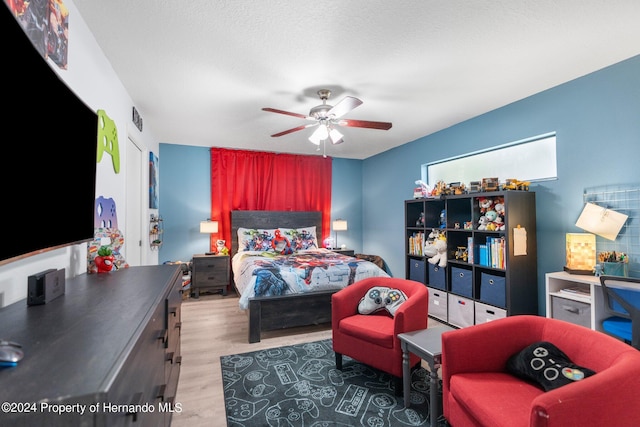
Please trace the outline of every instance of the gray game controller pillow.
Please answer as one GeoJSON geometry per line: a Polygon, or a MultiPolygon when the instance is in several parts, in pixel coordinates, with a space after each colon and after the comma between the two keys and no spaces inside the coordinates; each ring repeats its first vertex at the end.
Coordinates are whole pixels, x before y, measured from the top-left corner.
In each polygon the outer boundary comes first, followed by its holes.
{"type": "Polygon", "coordinates": [[[514,375],[530,382],[546,391],[549,391],[570,383],[576,382],[595,374],[593,370],[574,364],[560,349],[550,342],[542,341],[531,344],[519,352],[511,356],[507,363],[507,371],[514,375]]]}
{"type": "Polygon", "coordinates": [[[404,294],[401,290],[384,287],[371,287],[366,293],[359,302],[358,309],[358,313],[363,314],[372,314],[384,308],[393,316],[402,303],[407,300],[406,294],[404,294]]]}
{"type": "Polygon", "coordinates": [[[358,306],[358,314],[370,314],[382,309],[385,307],[385,300],[386,295],[390,288],[386,287],[371,287],[365,294],[361,299],[358,306]]]}

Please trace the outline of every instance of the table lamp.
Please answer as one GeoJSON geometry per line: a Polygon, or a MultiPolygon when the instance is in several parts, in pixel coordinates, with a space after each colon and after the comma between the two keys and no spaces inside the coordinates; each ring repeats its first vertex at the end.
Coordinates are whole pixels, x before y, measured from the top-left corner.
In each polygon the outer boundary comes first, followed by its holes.
{"type": "Polygon", "coordinates": [[[566,265],[563,269],[571,274],[593,275],[595,270],[596,258],[596,238],[594,234],[588,233],[566,233],[566,265]]]}
{"type": "MultiPolygon", "coordinates": [[[[207,234],[212,235],[210,234],[218,233],[218,222],[216,221],[207,220],[205,221],[201,221],[200,224],[200,233],[207,234]]],[[[211,239],[210,237],[209,244],[209,250],[204,254],[208,255],[212,255],[216,253],[210,251],[211,247],[211,239]]]]}
{"type": "Polygon", "coordinates": [[[348,230],[347,221],[342,219],[338,219],[338,220],[333,221],[333,229],[334,231],[336,236],[335,241],[335,247],[339,249],[339,246],[337,240],[337,231],[344,231],[348,230]]]}

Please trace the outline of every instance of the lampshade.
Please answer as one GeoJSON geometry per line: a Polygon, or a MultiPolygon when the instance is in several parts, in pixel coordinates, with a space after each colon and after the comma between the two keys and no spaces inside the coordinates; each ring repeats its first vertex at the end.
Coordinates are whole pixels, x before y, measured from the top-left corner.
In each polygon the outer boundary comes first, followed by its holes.
{"type": "MultiPolygon", "coordinates": [[[[327,125],[323,123],[320,123],[318,127],[308,139],[309,139],[309,141],[316,145],[318,145],[323,141],[329,138],[329,130],[327,125]]],[[[342,136],[341,134],[340,137],[342,136]]]]}
{"type": "Polygon", "coordinates": [[[334,231],[344,231],[348,230],[347,221],[345,220],[340,219],[338,220],[333,221],[333,227],[334,231]]]}
{"type": "Polygon", "coordinates": [[[218,222],[216,221],[212,221],[209,220],[205,221],[201,221],[200,224],[200,233],[209,233],[209,234],[218,232],[218,222]]]}
{"type": "Polygon", "coordinates": [[[343,136],[337,129],[333,128],[329,131],[329,136],[333,144],[338,144],[343,142],[343,136]]]}
{"type": "Polygon", "coordinates": [[[594,234],[588,233],[566,233],[566,263],[565,270],[572,274],[593,274],[596,262],[596,238],[594,234]]]}

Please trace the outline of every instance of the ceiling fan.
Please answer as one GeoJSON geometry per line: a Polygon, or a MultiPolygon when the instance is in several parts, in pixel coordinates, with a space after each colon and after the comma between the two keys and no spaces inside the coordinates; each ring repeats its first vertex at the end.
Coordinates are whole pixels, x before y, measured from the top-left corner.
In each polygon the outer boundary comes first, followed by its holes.
{"type": "Polygon", "coordinates": [[[319,126],[309,138],[310,142],[319,146],[321,142],[330,139],[333,144],[338,144],[343,142],[343,135],[335,128],[338,126],[368,128],[372,129],[387,130],[392,127],[392,123],[372,121],[341,119],[342,116],[364,103],[359,99],[348,95],[334,106],[326,104],[332,92],[327,89],[320,89],[317,93],[323,104],[313,107],[307,115],[271,108],[262,108],[262,110],[296,117],[315,122],[308,124],[299,126],[271,135],[273,137],[279,137],[285,135],[311,127],[319,126]]]}

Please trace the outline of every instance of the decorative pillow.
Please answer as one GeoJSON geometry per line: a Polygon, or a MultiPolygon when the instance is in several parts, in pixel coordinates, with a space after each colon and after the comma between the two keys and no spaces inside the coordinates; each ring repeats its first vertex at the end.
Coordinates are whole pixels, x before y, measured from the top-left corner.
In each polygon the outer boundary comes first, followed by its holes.
{"type": "Polygon", "coordinates": [[[530,382],[538,386],[544,390],[549,391],[570,383],[581,380],[595,374],[593,370],[576,365],[558,348],[554,344],[545,341],[541,341],[532,344],[515,354],[511,356],[507,363],[507,370],[514,375],[530,382]]]}
{"type": "Polygon", "coordinates": [[[375,312],[384,308],[386,304],[385,299],[386,295],[390,288],[386,287],[371,287],[367,292],[364,297],[360,301],[358,307],[358,314],[370,314],[375,312]]]}
{"type": "Polygon", "coordinates": [[[371,314],[384,308],[393,316],[402,303],[407,300],[406,296],[401,290],[385,287],[373,287],[368,290],[366,295],[360,300],[358,307],[358,314],[371,314]]]}
{"type": "Polygon", "coordinates": [[[395,316],[395,313],[402,303],[403,303],[407,300],[407,296],[401,291],[397,289],[390,289],[385,298],[385,309],[392,315],[390,316],[395,316]]]}
{"type": "Polygon", "coordinates": [[[274,238],[276,229],[256,229],[238,228],[238,252],[245,251],[273,251],[272,241],[274,238]]]}
{"type": "Polygon", "coordinates": [[[312,249],[316,249],[319,247],[318,244],[316,232],[316,226],[306,227],[294,229],[289,229],[281,228],[281,230],[285,236],[289,238],[293,251],[305,250],[312,249]]]}

